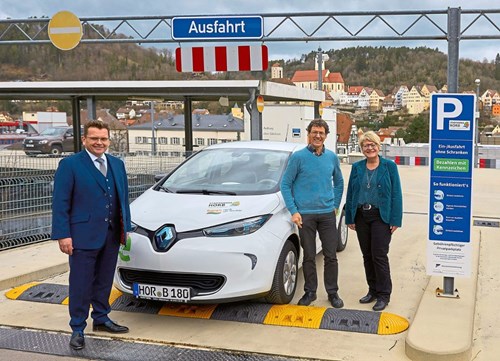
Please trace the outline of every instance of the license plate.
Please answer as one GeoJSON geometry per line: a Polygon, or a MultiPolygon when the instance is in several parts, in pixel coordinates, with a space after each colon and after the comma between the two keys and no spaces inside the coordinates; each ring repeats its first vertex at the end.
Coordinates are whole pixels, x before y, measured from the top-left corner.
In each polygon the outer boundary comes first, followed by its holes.
{"type": "Polygon", "coordinates": [[[191,289],[186,287],[163,286],[157,285],[143,284],[133,283],[133,295],[138,298],[146,299],[163,301],[180,302],[185,302],[190,301],[191,293],[191,289]]]}
{"type": "Polygon", "coordinates": [[[34,147],[34,145],[32,144],[25,144],[26,147],[34,147]]]}

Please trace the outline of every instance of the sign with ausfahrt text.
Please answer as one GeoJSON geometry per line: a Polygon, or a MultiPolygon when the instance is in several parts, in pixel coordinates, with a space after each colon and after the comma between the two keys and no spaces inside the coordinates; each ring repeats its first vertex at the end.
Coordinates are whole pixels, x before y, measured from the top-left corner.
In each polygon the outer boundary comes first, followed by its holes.
{"type": "Polygon", "coordinates": [[[175,40],[215,40],[234,39],[238,40],[251,39],[261,39],[263,36],[263,18],[260,16],[235,16],[233,17],[174,17],[172,20],[172,38],[175,40]]]}

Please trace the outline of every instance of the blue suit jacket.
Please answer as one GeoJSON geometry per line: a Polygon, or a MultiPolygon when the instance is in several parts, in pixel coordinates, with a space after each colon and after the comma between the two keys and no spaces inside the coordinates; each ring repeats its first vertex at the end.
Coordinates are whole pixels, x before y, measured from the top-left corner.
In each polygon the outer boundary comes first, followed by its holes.
{"type": "MultiPolygon", "coordinates": [[[[106,205],[108,204],[106,181],[94,164],[87,152],[84,150],[60,161],[55,177],[52,210],[52,239],[57,240],[62,238],[71,237],[73,241],[73,247],[77,249],[98,249],[104,245],[109,225],[106,219],[109,215],[106,205]]],[[[119,199],[121,226],[120,238],[125,236],[127,232],[131,230],[129,202],[128,197],[128,183],[124,163],[116,157],[106,154],[108,168],[113,174],[119,199]]]]}
{"type": "MultiPolygon", "coordinates": [[[[403,204],[400,178],[398,173],[397,166],[393,161],[379,157],[380,162],[376,180],[379,199],[379,209],[382,220],[389,225],[394,226],[401,227],[402,223],[403,204]]],[[[353,163],[350,175],[347,192],[346,201],[346,224],[354,224],[358,204],[357,203],[358,198],[362,182],[365,176],[366,166],[366,159],[353,163]]]]}

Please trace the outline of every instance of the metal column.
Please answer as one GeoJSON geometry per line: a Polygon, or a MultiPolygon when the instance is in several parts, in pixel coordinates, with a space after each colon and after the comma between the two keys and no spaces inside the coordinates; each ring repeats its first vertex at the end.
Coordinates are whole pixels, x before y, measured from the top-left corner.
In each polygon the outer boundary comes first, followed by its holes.
{"type": "Polygon", "coordinates": [[[75,153],[81,151],[81,135],[82,137],[81,129],[80,106],[80,101],[79,97],[72,97],[71,104],[72,102],[72,122],[74,134],[74,151],[75,153]]]}
{"type": "Polygon", "coordinates": [[[185,153],[186,158],[190,156],[193,152],[193,136],[192,132],[193,128],[192,123],[192,101],[190,97],[184,97],[184,112],[185,134],[185,153]]]}
{"type": "MultiPolygon", "coordinates": [[[[448,45],[448,66],[447,77],[448,93],[454,93],[458,92],[458,83],[459,61],[460,22],[461,10],[460,8],[448,8],[448,39],[447,37],[448,45]]],[[[447,296],[454,295],[454,278],[445,276],[443,279],[443,295],[447,296]]]]}
{"type": "Polygon", "coordinates": [[[88,97],[87,98],[87,111],[88,113],[87,118],[90,120],[97,120],[96,105],[95,96],[90,96],[88,97]]]}

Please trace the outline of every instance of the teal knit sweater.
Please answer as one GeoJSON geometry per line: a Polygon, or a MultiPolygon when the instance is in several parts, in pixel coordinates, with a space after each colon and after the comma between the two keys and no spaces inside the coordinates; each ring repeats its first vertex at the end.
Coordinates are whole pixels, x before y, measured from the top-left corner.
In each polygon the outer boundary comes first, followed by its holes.
{"type": "Polygon", "coordinates": [[[287,208],[291,214],[298,212],[302,214],[316,214],[332,212],[339,207],[342,197],[344,186],[343,177],[340,168],[340,163],[336,154],[326,148],[320,156],[315,155],[307,146],[291,155],[289,162],[283,176],[281,184],[281,191],[287,208]]]}

